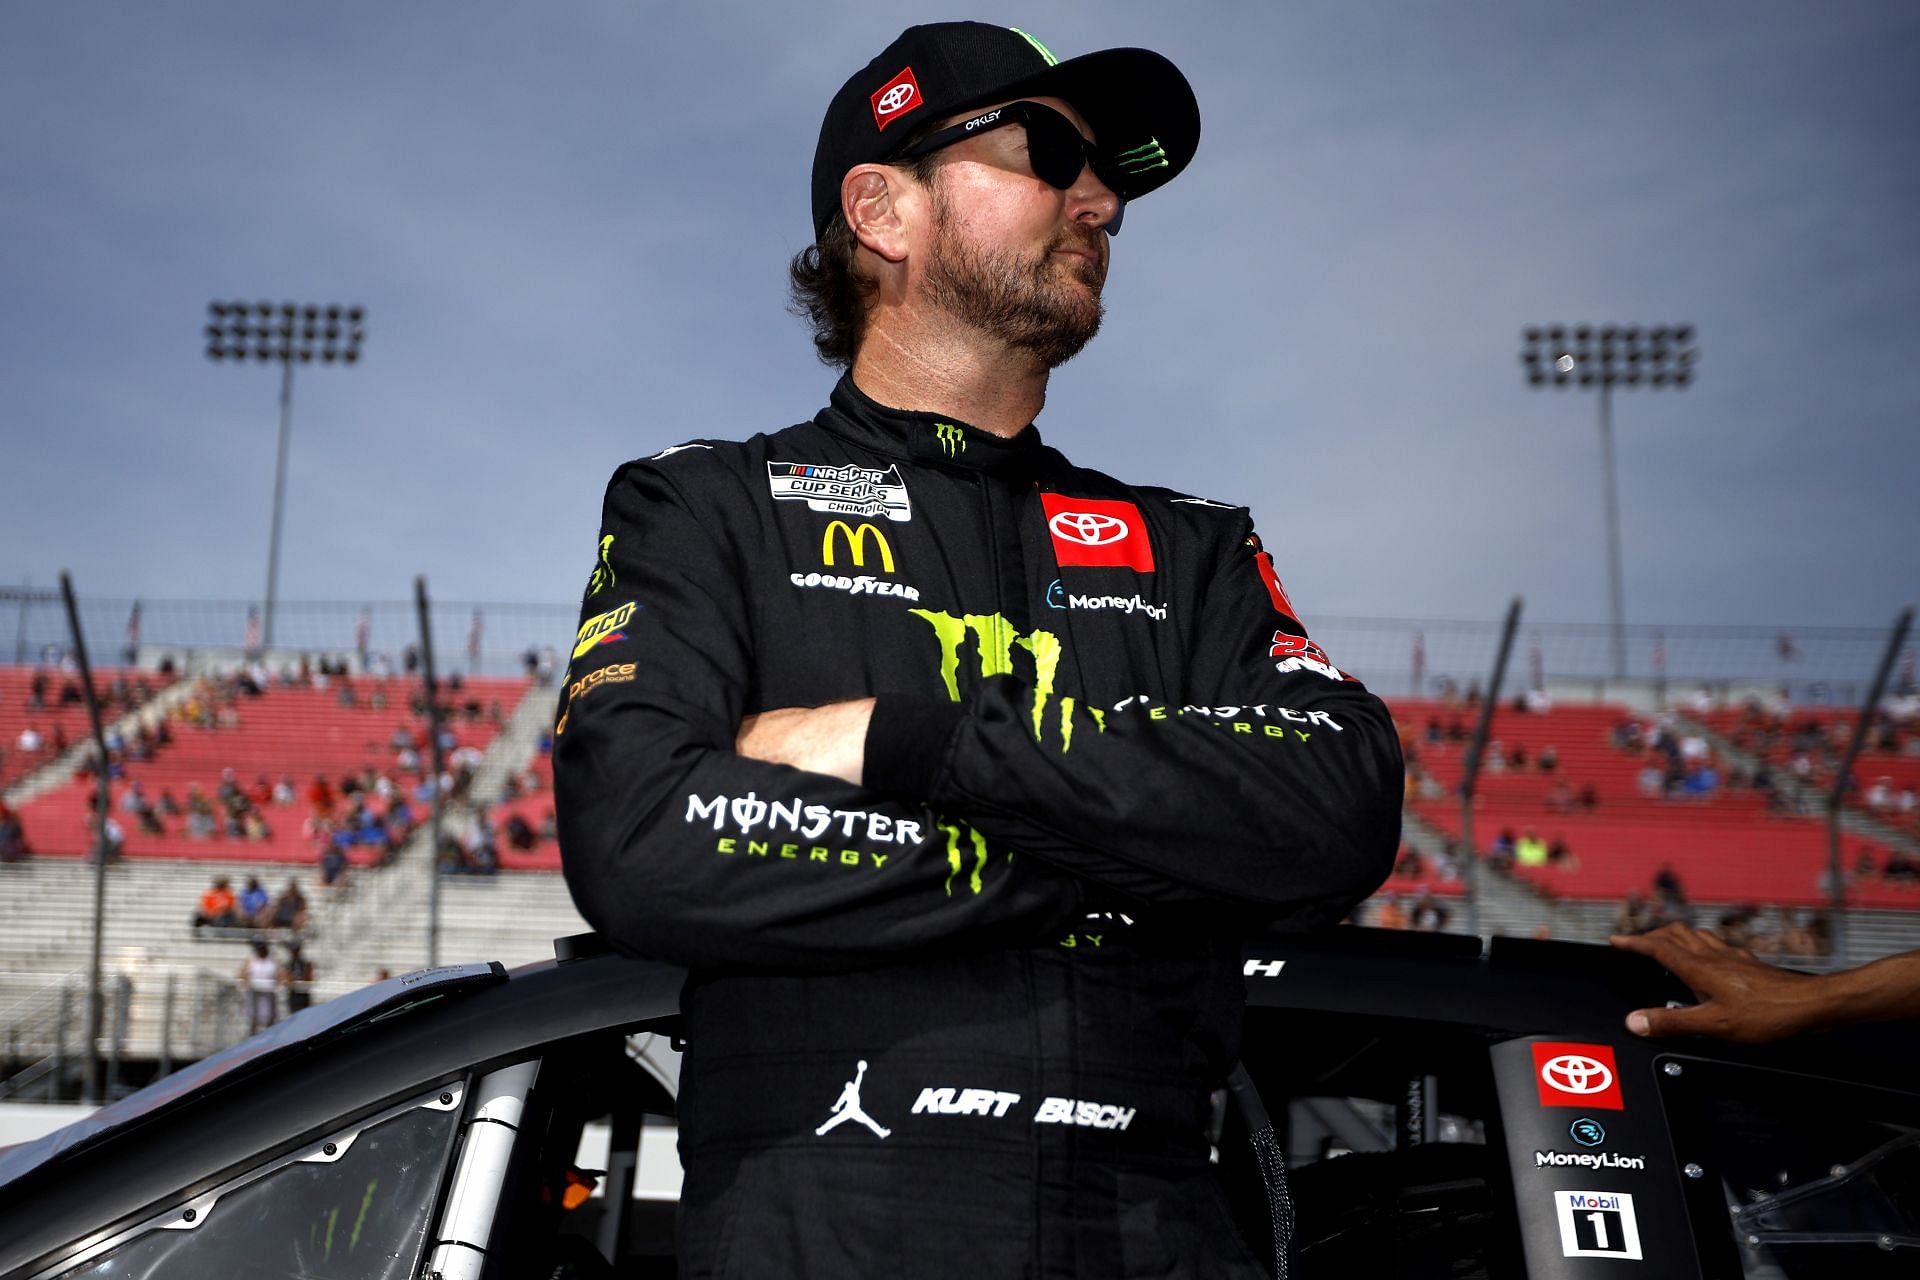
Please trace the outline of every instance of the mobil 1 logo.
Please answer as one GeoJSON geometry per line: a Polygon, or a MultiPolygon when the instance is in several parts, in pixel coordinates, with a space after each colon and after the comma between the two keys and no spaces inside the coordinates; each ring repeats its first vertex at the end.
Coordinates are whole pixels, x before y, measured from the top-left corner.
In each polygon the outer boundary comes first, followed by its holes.
{"type": "Polygon", "coordinates": [[[1632,1196],[1628,1193],[1604,1191],[1560,1190],[1554,1192],[1563,1256],[1643,1260],[1632,1196]]]}

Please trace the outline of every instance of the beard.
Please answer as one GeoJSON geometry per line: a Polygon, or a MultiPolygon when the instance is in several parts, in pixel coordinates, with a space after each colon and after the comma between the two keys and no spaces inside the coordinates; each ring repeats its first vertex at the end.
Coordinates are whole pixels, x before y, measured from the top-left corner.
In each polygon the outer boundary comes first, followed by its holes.
{"type": "Polygon", "coordinates": [[[1100,294],[1107,272],[1097,239],[1105,234],[1098,229],[1065,228],[1030,260],[1012,246],[987,249],[966,243],[958,236],[942,192],[935,188],[933,203],[935,230],[924,281],[929,301],[960,321],[1030,355],[1042,369],[1054,369],[1076,355],[1098,331],[1105,311],[1100,294]],[[1087,248],[1096,254],[1096,260],[1053,258],[1054,250],[1068,247],[1087,248]],[[1068,264],[1068,280],[1061,273],[1062,261],[1068,264]]]}

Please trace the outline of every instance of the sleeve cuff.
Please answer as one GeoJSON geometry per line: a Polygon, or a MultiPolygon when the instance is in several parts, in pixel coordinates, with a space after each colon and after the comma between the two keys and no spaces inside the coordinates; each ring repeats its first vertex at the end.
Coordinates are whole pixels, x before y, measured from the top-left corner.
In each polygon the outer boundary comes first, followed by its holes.
{"type": "Polygon", "coordinates": [[[944,767],[951,739],[967,713],[964,704],[905,695],[882,694],[876,697],[864,744],[863,785],[874,791],[923,802],[931,801],[935,783],[944,767]]]}

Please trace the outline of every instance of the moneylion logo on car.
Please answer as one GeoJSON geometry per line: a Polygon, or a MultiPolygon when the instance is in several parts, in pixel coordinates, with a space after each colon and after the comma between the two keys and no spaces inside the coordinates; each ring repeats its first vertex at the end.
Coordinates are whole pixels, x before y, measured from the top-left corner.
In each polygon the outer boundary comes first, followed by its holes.
{"type": "Polygon", "coordinates": [[[847,516],[858,516],[904,522],[911,519],[910,497],[895,465],[880,469],[848,464],[767,463],[771,496],[776,500],[804,501],[810,510],[847,516]]]}
{"type": "Polygon", "coordinates": [[[1551,1167],[1577,1167],[1591,1169],[1643,1170],[1645,1166],[1645,1157],[1635,1155],[1620,1155],[1609,1152],[1565,1152],[1553,1150],[1535,1150],[1536,1168],[1551,1167]]]}

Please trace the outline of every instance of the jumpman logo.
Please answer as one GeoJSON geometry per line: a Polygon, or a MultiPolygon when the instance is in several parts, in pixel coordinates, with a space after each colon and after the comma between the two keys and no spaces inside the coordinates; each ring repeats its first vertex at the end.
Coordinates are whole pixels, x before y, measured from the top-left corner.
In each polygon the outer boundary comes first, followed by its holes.
{"type": "Polygon", "coordinates": [[[816,1136],[823,1135],[847,1120],[856,1120],[867,1127],[881,1139],[889,1138],[891,1130],[881,1126],[865,1113],[861,1105],[859,1093],[862,1080],[869,1063],[860,1059],[854,1080],[847,1082],[832,1108],[833,1115],[816,1130],[816,1136]]]}

